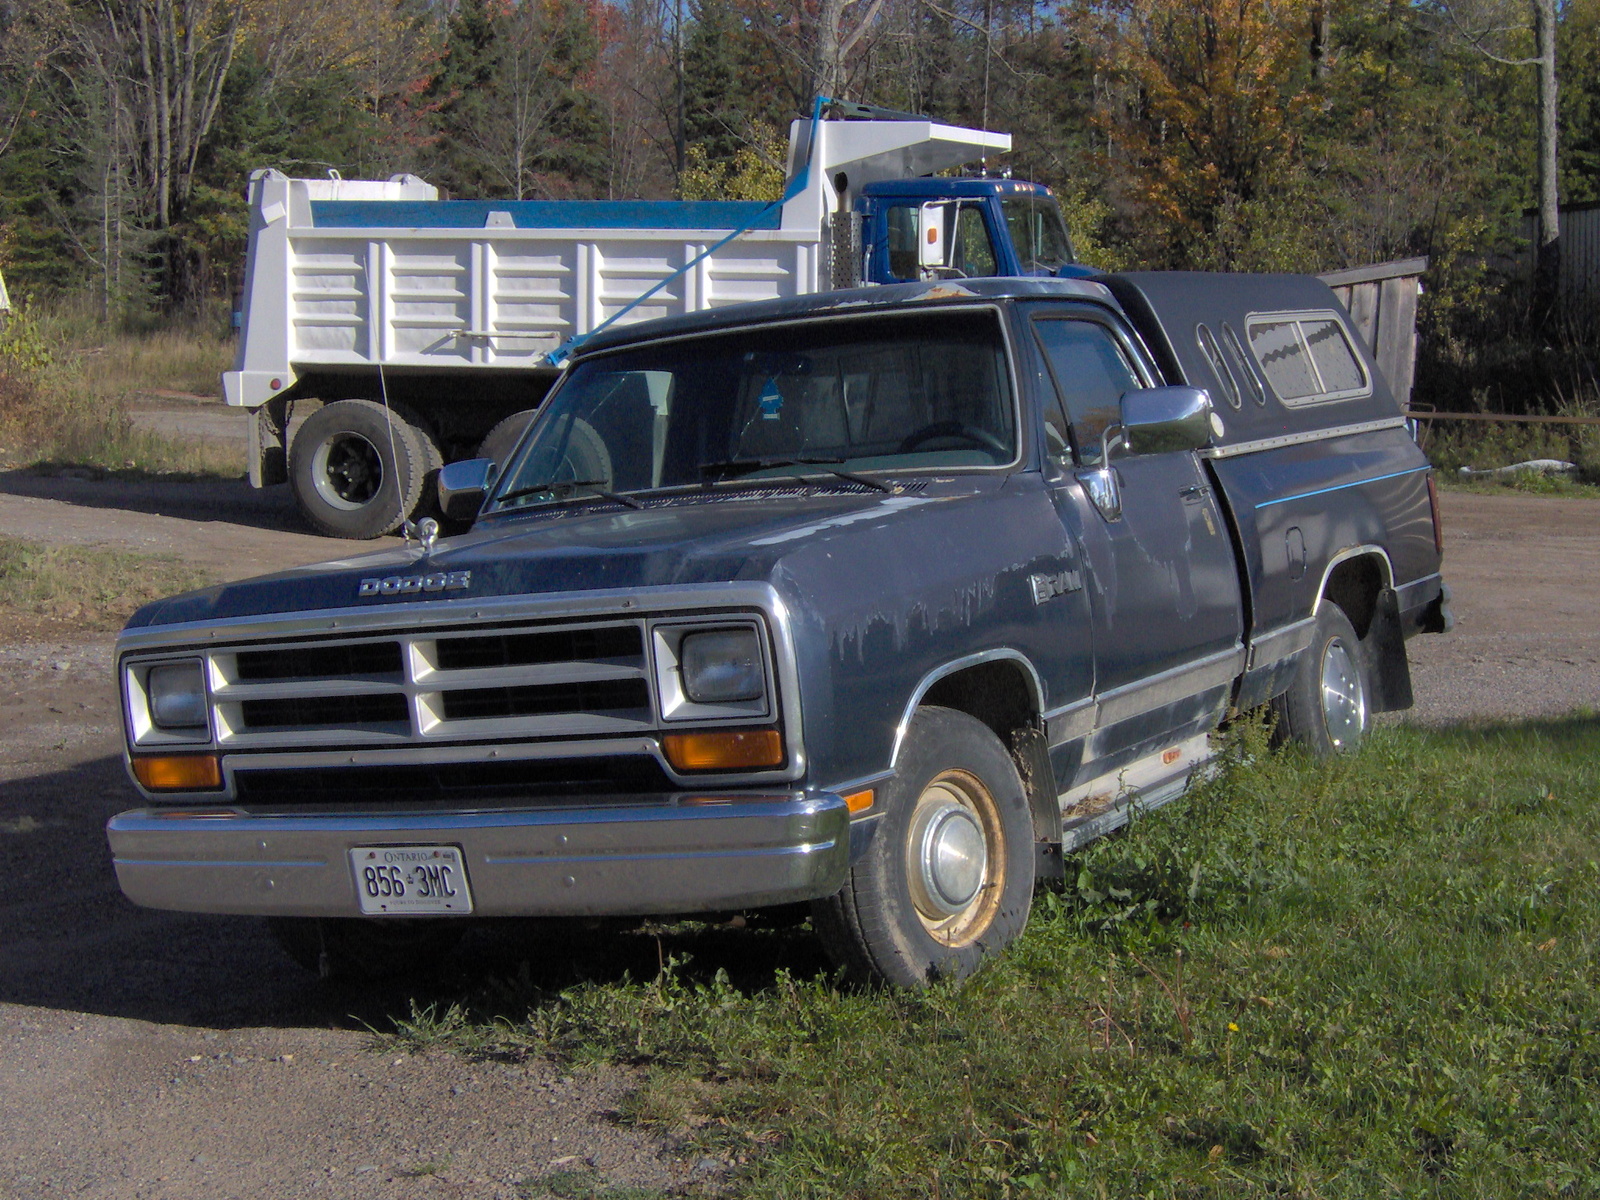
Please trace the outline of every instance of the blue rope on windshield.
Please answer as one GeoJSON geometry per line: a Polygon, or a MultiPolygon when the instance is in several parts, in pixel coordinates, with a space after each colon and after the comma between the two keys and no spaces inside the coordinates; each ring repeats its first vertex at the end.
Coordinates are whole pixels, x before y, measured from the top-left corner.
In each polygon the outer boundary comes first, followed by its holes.
{"type": "Polygon", "coordinates": [[[779,208],[806,189],[814,155],[818,124],[825,106],[831,103],[831,99],[819,95],[814,102],[806,157],[801,167],[780,198],[766,205],[750,223],[732,232],[670,274],[588,332],[571,336],[559,346],[542,357],[545,365],[561,367],[577,348],[656,294],[732,241],[756,228],[774,208],[779,208]]]}

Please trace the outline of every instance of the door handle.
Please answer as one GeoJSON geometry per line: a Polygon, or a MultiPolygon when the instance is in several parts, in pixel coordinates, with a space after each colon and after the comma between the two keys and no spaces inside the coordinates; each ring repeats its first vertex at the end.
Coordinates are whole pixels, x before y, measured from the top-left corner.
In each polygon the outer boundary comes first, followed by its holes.
{"type": "Polygon", "coordinates": [[[1179,495],[1184,502],[1191,503],[1202,500],[1211,494],[1211,490],[1208,486],[1200,485],[1191,485],[1180,490],[1179,495]]]}

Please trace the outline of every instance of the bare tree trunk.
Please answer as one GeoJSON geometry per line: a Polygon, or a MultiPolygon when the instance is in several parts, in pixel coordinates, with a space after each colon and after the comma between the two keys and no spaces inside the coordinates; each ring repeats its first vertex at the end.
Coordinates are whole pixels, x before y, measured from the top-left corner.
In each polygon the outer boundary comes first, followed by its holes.
{"type": "Polygon", "coordinates": [[[840,29],[845,5],[844,0],[819,0],[812,66],[813,95],[839,98],[840,55],[840,29]]]}
{"type": "Polygon", "coordinates": [[[1311,31],[1310,54],[1314,79],[1324,80],[1330,72],[1329,56],[1331,35],[1331,25],[1328,5],[1319,2],[1313,5],[1311,12],[1311,31]]]}
{"type": "Polygon", "coordinates": [[[844,64],[851,52],[873,24],[883,5],[883,0],[867,0],[864,9],[852,24],[846,21],[847,11],[860,0],[819,0],[810,59],[810,92],[812,96],[825,96],[831,99],[843,99],[848,86],[844,64]]]}
{"type": "Polygon", "coordinates": [[[1534,276],[1535,312],[1542,319],[1554,308],[1559,290],[1561,255],[1559,213],[1557,124],[1558,118],[1558,97],[1556,59],[1556,0],[1531,0],[1534,18],[1538,77],[1538,153],[1539,227],[1534,276]]]}

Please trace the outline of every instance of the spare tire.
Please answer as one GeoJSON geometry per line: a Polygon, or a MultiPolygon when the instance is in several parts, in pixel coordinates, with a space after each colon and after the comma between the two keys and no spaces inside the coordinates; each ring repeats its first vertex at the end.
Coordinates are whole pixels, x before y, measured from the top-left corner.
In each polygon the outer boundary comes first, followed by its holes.
{"type": "Polygon", "coordinates": [[[289,473],[291,488],[302,513],[319,532],[339,538],[370,539],[394,531],[419,503],[427,467],[411,424],[372,400],[348,399],[327,404],[304,421],[294,436],[290,451],[289,473]]]}

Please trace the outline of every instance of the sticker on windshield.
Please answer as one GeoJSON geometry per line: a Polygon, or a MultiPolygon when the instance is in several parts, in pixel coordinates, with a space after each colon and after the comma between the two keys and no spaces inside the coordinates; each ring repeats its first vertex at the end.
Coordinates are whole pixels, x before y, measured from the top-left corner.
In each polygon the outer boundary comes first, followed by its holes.
{"type": "Polygon", "coordinates": [[[783,397],[778,385],[776,376],[768,378],[759,397],[758,401],[761,418],[765,420],[778,420],[783,403],[783,397]]]}

